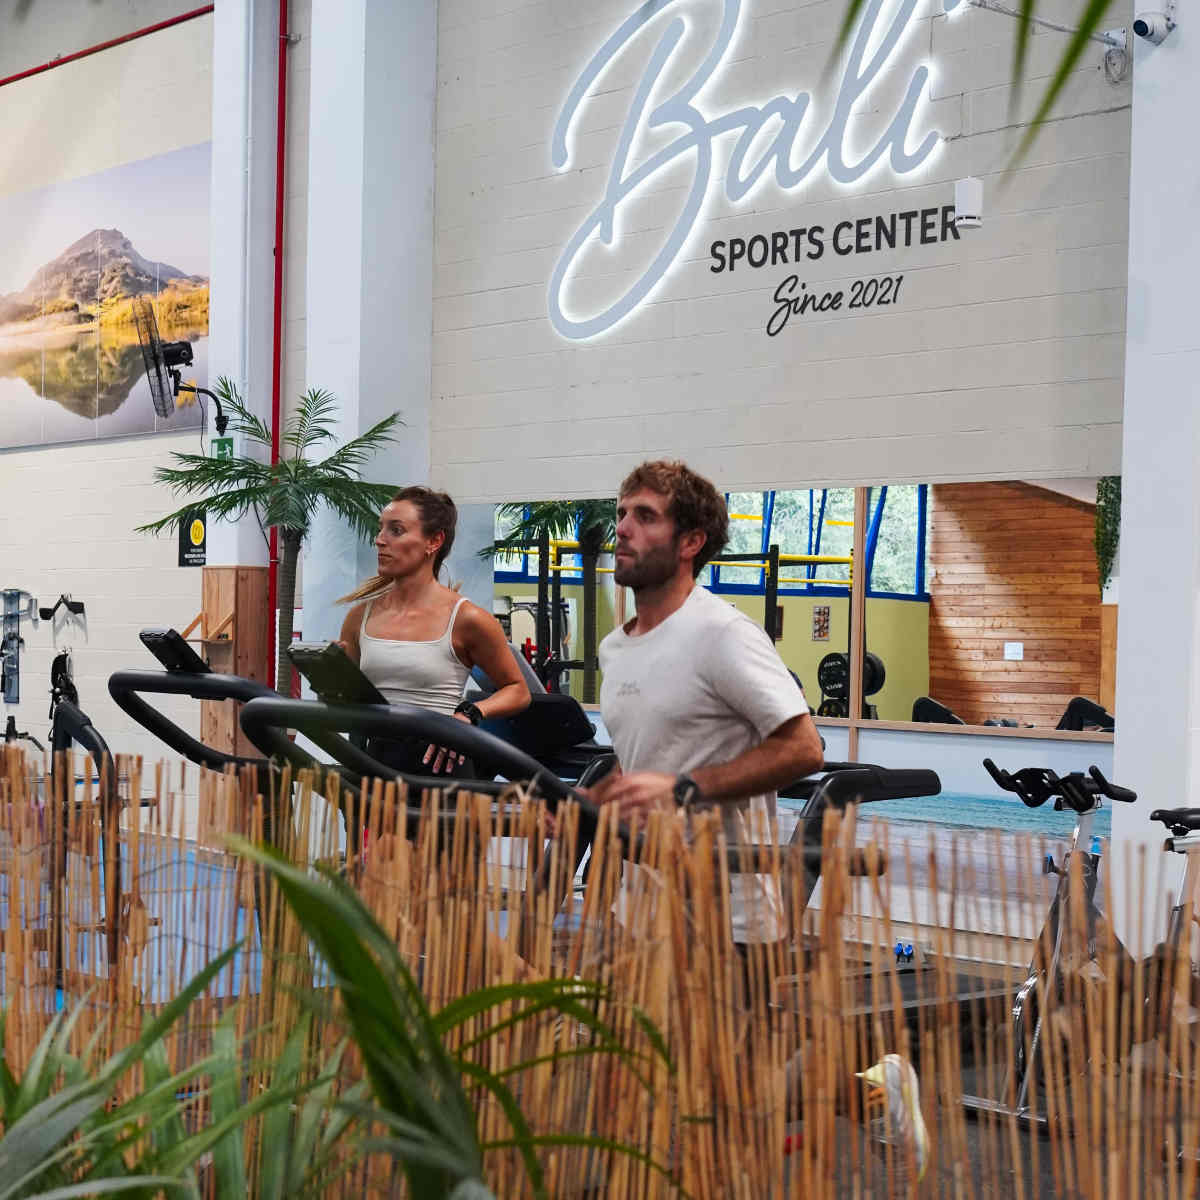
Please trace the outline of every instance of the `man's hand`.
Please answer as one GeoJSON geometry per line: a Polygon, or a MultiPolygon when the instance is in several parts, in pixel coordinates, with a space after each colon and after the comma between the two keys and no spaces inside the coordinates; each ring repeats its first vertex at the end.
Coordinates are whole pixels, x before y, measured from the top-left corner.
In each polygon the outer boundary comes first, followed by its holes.
{"type": "Polygon", "coordinates": [[[596,804],[616,804],[618,811],[619,819],[633,826],[640,824],[644,815],[652,810],[675,811],[677,806],[674,797],[675,775],[646,771],[624,774],[614,770],[588,791],[590,796],[596,804]]]}

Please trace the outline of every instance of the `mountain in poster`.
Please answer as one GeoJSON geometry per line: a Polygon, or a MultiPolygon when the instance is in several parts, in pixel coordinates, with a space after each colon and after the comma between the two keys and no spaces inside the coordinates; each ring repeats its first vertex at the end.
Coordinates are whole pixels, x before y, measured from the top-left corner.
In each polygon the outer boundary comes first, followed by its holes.
{"type": "Polygon", "coordinates": [[[191,275],[166,263],[150,261],[138,252],[128,237],[117,229],[95,229],[76,241],[50,262],[40,267],[24,290],[0,296],[0,336],[57,328],[131,323],[131,299],[146,292],[157,297],[159,324],[184,324],[199,328],[207,327],[208,281],[204,276],[191,275]]]}

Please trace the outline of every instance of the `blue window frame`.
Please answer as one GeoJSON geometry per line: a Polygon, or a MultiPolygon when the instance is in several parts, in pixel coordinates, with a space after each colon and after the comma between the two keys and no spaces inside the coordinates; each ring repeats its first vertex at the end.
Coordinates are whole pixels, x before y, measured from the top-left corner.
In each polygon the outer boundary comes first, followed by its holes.
{"type": "MultiPolygon", "coordinates": [[[[830,514],[846,511],[846,494],[852,495],[852,489],[820,489],[727,494],[725,500],[759,512],[745,514],[761,522],[756,536],[735,536],[738,551],[765,557],[775,541],[783,554],[848,554],[848,548],[838,544],[848,539],[838,531],[847,528],[844,518],[830,514]],[[783,509],[789,510],[789,518],[780,517],[783,509]]],[[[889,487],[885,485],[868,490],[868,524],[865,540],[865,568],[868,573],[867,597],[928,601],[925,572],[928,513],[928,485],[919,484],[914,489],[891,487],[890,494],[906,505],[915,505],[915,524],[912,539],[913,562],[911,587],[901,588],[894,562],[888,568],[889,587],[874,586],[881,536],[889,519],[889,487]]],[[[841,564],[782,564],[780,578],[804,582],[779,582],[779,595],[848,596],[848,588],[820,582],[846,572],[841,564]]],[[[711,564],[701,574],[701,582],[719,594],[763,595],[765,588],[765,567],[711,564]]],[[[537,551],[525,551],[509,558],[507,567],[497,555],[493,579],[498,582],[537,584],[538,575],[537,551]]],[[[562,586],[582,584],[581,560],[578,554],[564,554],[560,561],[577,569],[559,572],[562,586]]]]}

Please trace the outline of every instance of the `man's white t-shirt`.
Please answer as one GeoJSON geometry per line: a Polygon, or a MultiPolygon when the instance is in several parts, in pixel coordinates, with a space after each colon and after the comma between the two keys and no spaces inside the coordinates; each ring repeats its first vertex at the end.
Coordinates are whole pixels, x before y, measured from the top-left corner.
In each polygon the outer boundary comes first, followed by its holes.
{"type": "MultiPolygon", "coordinates": [[[[679,609],[649,632],[631,637],[620,626],[601,642],[598,661],[603,675],[600,699],[602,714],[623,772],[654,771],[672,774],[689,773],[705,765],[727,763],[757,745],[787,722],[809,711],[805,698],[764,631],[743,613],[697,584],[679,609]]],[[[769,876],[731,876],[731,909],[735,942],[768,942],[781,937],[781,904],[777,889],[769,886],[769,876]]],[[[771,793],[721,805],[728,840],[740,843],[762,839],[768,819],[774,821],[776,795],[771,793]]]]}

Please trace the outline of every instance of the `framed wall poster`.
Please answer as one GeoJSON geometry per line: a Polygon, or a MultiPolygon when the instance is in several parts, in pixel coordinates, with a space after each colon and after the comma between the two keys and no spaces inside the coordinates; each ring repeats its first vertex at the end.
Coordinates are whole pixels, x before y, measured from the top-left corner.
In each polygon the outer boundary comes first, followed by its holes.
{"type": "Polygon", "coordinates": [[[190,341],[194,360],[184,380],[207,386],[210,143],[205,142],[27,192],[0,197],[0,449],[197,428],[202,418],[193,393],[180,393],[173,414],[164,418],[154,412],[131,310],[135,296],[152,296],[163,341],[190,341]]]}

